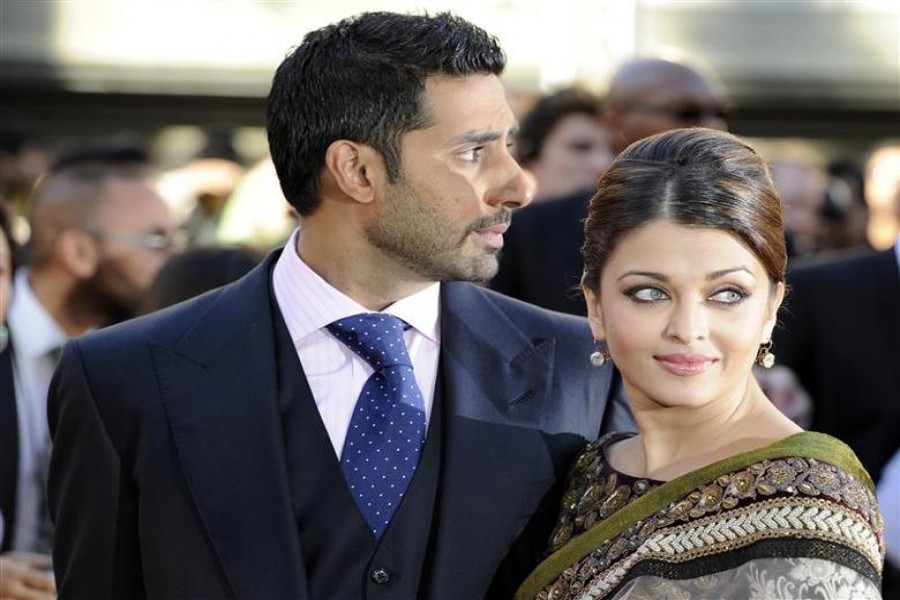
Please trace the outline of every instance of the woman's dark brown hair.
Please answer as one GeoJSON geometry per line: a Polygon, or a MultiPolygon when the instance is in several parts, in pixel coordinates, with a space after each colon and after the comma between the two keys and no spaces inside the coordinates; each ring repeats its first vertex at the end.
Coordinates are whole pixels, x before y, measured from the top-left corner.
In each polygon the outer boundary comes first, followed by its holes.
{"type": "Polygon", "coordinates": [[[723,230],[735,236],[757,256],[773,283],[783,282],[787,257],[781,213],[781,205],[764,162],[753,149],[734,135],[704,128],[693,128],[668,131],[636,142],[623,151],[598,182],[598,191],[592,199],[585,225],[585,241],[582,249],[585,267],[583,284],[598,293],[602,270],[619,241],[631,231],[655,221],[666,220],[680,225],[723,230]]]}

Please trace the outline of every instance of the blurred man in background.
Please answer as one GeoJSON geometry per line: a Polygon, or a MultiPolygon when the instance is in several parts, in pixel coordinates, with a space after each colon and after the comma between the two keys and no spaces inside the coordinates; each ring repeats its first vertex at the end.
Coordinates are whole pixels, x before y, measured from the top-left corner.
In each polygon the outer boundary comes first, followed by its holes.
{"type": "MultiPolygon", "coordinates": [[[[877,483],[883,466],[900,447],[900,374],[896,360],[900,353],[900,238],[894,228],[894,245],[883,250],[858,252],[828,261],[794,267],[788,274],[789,292],[782,315],[783,325],[773,333],[774,349],[780,363],[793,369],[813,400],[812,428],[839,438],[851,447],[877,483]]],[[[900,219],[900,175],[895,162],[886,182],[865,186],[869,193],[881,193],[900,219]]],[[[873,161],[868,170],[870,174],[881,171],[873,161]]],[[[875,152],[875,160],[885,155],[875,152]]]]}
{"type": "Polygon", "coordinates": [[[49,383],[63,344],[68,338],[131,317],[160,267],[172,252],[175,227],[166,206],[151,186],[147,157],[141,151],[119,148],[94,147],[78,150],[60,158],[30,199],[29,222],[31,233],[25,267],[16,272],[8,320],[13,353],[13,373],[18,425],[19,452],[15,520],[5,526],[12,528],[12,548],[19,551],[49,552],[50,534],[44,500],[44,481],[49,444],[46,410],[49,383]]]}
{"type": "Polygon", "coordinates": [[[678,128],[697,126],[725,130],[727,111],[723,93],[714,78],[687,64],[660,59],[638,59],[625,64],[613,75],[604,106],[604,120],[611,132],[614,152],[617,155],[633,142],[658,133],[678,128]]]}
{"type": "Polygon", "coordinates": [[[773,182],[781,200],[784,226],[791,243],[788,247],[790,257],[810,255],[818,251],[824,232],[824,224],[822,218],[828,184],[828,178],[824,169],[802,146],[788,145],[775,152],[768,163],[773,182]]]}
{"type": "MultiPolygon", "coordinates": [[[[588,201],[594,191],[590,190],[562,200],[531,206],[515,214],[513,226],[507,234],[498,273],[491,283],[492,288],[510,296],[550,309],[581,315],[586,314],[586,306],[578,291],[583,266],[580,250],[583,240],[582,222],[586,215],[588,201]]],[[[639,59],[624,64],[613,76],[604,105],[604,123],[612,138],[613,151],[616,155],[633,142],[650,135],[677,128],[695,126],[725,129],[725,101],[716,84],[692,66],[660,59],[639,59]]]]}

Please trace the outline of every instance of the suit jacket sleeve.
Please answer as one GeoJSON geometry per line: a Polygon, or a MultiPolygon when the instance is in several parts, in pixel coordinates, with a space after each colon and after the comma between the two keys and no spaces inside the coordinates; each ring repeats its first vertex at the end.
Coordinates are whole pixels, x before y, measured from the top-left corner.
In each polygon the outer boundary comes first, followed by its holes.
{"type": "Polygon", "coordinates": [[[121,453],[111,438],[92,395],[77,340],[67,344],[51,385],[48,401],[49,424],[54,444],[48,483],[48,499],[51,516],[55,525],[53,553],[54,569],[61,598],[100,600],[122,598],[139,598],[144,597],[137,540],[137,503],[127,475],[123,473],[121,453]]]}

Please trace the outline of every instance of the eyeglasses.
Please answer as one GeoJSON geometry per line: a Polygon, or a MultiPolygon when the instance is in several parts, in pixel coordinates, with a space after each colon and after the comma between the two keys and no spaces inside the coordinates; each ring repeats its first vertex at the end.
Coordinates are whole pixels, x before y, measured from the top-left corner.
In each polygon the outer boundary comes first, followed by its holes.
{"type": "Polygon", "coordinates": [[[698,123],[707,118],[714,118],[722,120],[726,120],[728,116],[728,110],[725,106],[719,105],[708,106],[692,105],[687,105],[679,107],[669,107],[645,104],[633,104],[628,107],[635,111],[666,115],[678,121],[688,123],[698,123]]]}
{"type": "Polygon", "coordinates": [[[160,232],[140,233],[129,233],[89,228],[83,228],[83,231],[97,238],[110,239],[122,242],[128,245],[162,251],[179,250],[183,249],[186,245],[186,240],[183,232],[165,233],[160,232]]]}

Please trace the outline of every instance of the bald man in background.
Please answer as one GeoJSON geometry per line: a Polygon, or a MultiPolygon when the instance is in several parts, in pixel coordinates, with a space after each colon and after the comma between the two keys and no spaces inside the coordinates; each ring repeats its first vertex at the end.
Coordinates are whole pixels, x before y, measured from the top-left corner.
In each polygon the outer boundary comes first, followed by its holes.
{"type": "MultiPolygon", "coordinates": [[[[586,315],[585,304],[578,291],[583,265],[580,251],[583,240],[582,224],[592,192],[552,202],[536,204],[515,213],[512,226],[506,235],[498,273],[491,283],[492,288],[502,293],[549,309],[580,315],[586,315]]],[[[604,104],[603,121],[611,134],[614,154],[618,154],[632,143],[645,137],[673,129],[695,126],[726,130],[724,98],[717,83],[694,68],[685,64],[655,58],[628,61],[613,75],[604,104]]]]}
{"type": "MultiPolygon", "coordinates": [[[[153,278],[172,252],[175,225],[163,200],[152,187],[147,156],[134,149],[96,147],[81,149],[61,158],[30,199],[29,222],[31,233],[26,267],[17,271],[7,320],[13,352],[13,376],[18,440],[0,440],[0,452],[18,452],[14,515],[4,515],[5,525],[12,533],[11,550],[41,554],[49,552],[50,534],[44,499],[46,463],[50,444],[46,413],[48,386],[62,346],[69,338],[132,316],[153,278]],[[16,448],[4,448],[5,443],[16,443],[16,448]]],[[[31,556],[28,561],[16,565],[4,556],[0,571],[6,581],[40,557],[31,556]]],[[[0,587],[3,598],[10,591],[0,587]]]]}

